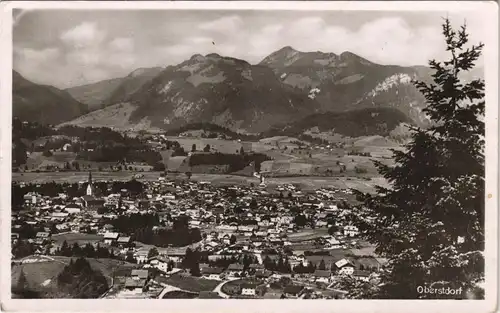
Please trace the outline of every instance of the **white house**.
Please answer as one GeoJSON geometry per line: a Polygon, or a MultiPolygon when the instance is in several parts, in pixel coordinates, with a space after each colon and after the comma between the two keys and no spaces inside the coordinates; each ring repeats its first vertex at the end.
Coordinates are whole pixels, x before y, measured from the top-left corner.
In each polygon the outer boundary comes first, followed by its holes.
{"type": "Polygon", "coordinates": [[[241,287],[241,295],[251,296],[255,296],[256,294],[256,285],[254,284],[242,284],[241,287]]]}
{"type": "Polygon", "coordinates": [[[152,267],[156,268],[161,271],[166,272],[168,271],[168,264],[169,260],[166,258],[161,256],[156,256],[150,259],[149,258],[149,263],[152,267]]]}
{"type": "Polygon", "coordinates": [[[111,233],[109,232],[104,234],[104,243],[110,245],[118,239],[119,235],[119,233],[111,233]]]}
{"type": "Polygon", "coordinates": [[[343,232],[344,230],[344,235],[348,237],[354,237],[358,235],[359,235],[359,230],[356,226],[352,225],[346,225],[348,226],[344,226],[343,232]]]}
{"type": "Polygon", "coordinates": [[[346,259],[342,259],[338,261],[335,264],[338,270],[340,275],[352,275],[354,272],[354,267],[350,261],[346,259]]]}
{"type": "Polygon", "coordinates": [[[147,250],[139,250],[135,252],[134,255],[133,255],[136,260],[138,264],[146,262],[148,259],[148,255],[149,251],[147,250]]]}
{"type": "Polygon", "coordinates": [[[213,280],[219,280],[223,279],[221,278],[223,270],[222,268],[216,268],[218,267],[211,268],[213,267],[209,267],[202,270],[202,274],[203,278],[213,280]]]}
{"type": "Polygon", "coordinates": [[[331,275],[330,271],[324,270],[316,270],[313,275],[314,275],[314,280],[317,282],[325,283],[327,284],[331,282],[331,275]]]}
{"type": "Polygon", "coordinates": [[[369,271],[359,270],[354,270],[353,275],[353,277],[359,280],[366,281],[366,282],[370,280],[370,273],[369,271]]]}

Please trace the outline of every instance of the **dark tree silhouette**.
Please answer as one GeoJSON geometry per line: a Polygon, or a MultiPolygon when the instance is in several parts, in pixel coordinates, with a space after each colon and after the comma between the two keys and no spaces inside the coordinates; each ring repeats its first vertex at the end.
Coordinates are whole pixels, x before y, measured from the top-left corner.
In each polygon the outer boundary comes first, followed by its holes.
{"type": "Polygon", "coordinates": [[[378,187],[376,196],[357,192],[358,199],[364,203],[364,209],[355,211],[353,217],[361,231],[376,245],[376,252],[389,259],[389,266],[382,276],[380,288],[369,288],[363,297],[394,298],[410,299],[415,298],[437,297],[433,294],[417,294],[417,286],[461,288],[465,291],[473,291],[484,278],[484,146],[485,127],[483,121],[485,107],[483,79],[477,79],[467,82],[461,81],[461,74],[472,69],[480,56],[483,44],[467,46],[468,36],[465,25],[458,30],[453,30],[447,18],[442,26],[450,58],[444,62],[430,61],[430,67],[434,70],[433,83],[415,82],[416,86],[426,98],[427,106],[424,111],[433,123],[428,129],[412,127],[411,141],[406,145],[406,151],[394,151],[396,166],[390,167],[377,162],[378,171],[392,184],[391,188],[378,187]]]}

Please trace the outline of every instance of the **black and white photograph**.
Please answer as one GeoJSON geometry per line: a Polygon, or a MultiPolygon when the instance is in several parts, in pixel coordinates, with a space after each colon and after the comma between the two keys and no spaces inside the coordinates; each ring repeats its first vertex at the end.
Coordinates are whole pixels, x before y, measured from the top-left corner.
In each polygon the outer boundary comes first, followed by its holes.
{"type": "MultiPolygon", "coordinates": [[[[2,71],[2,93],[2,225],[3,271],[2,306],[35,299],[67,300],[83,299],[98,306],[102,300],[119,300],[122,308],[143,299],[157,299],[154,305],[162,309],[177,303],[197,303],[197,299],[215,299],[214,309],[230,302],[233,313],[255,307],[314,311],[316,306],[347,308],[358,300],[427,300],[419,303],[443,302],[458,309],[465,304],[493,310],[497,305],[498,143],[498,42],[497,5],[492,2],[441,2],[426,9],[423,2],[413,2],[413,7],[386,3],[271,3],[199,2],[124,5],[117,3],[14,3],[4,9],[11,23],[3,23],[2,55],[13,60],[2,71]]],[[[407,303],[398,309],[417,310],[407,303]]],[[[59,309],[55,301],[46,309],[59,309]]]]}

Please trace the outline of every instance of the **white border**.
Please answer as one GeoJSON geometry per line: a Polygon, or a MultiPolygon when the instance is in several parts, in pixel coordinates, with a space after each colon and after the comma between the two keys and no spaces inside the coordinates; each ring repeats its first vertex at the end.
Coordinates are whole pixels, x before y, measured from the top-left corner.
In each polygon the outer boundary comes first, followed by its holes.
{"type": "Polygon", "coordinates": [[[1,278],[1,310],[30,312],[47,311],[59,312],[78,311],[154,311],[167,310],[171,312],[234,312],[238,311],[251,312],[367,312],[456,312],[492,312],[497,309],[498,247],[498,117],[498,10],[496,2],[466,1],[384,2],[380,1],[298,2],[281,1],[277,2],[253,2],[249,1],[215,2],[115,2],[88,1],[69,2],[42,1],[38,2],[0,2],[0,58],[1,62],[0,83],[0,148],[0,184],[3,194],[0,198],[1,218],[0,222],[2,247],[0,272],[1,278]],[[49,300],[10,300],[10,217],[11,159],[11,111],[12,27],[12,8],[31,9],[119,9],[123,10],[156,9],[263,10],[297,10],[320,11],[328,10],[401,11],[435,11],[462,12],[481,15],[488,31],[488,39],[484,48],[486,88],[486,196],[486,239],[485,259],[486,265],[485,300],[326,300],[156,300],[49,300]]]}

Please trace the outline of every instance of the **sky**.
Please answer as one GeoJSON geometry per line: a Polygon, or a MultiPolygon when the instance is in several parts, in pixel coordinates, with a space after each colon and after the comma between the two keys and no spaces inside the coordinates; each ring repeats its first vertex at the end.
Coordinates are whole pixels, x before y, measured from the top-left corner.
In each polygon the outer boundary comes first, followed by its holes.
{"type": "Polygon", "coordinates": [[[439,12],[329,11],[263,11],[125,10],[17,10],[13,11],[13,67],[26,78],[37,83],[66,88],[124,76],[140,67],[165,66],[178,64],[196,54],[204,55],[212,53],[243,59],[255,65],[272,52],[289,45],[300,51],[317,51],[339,53],[350,51],[376,63],[408,66],[417,65],[427,65],[429,59],[442,60],[446,55],[441,27],[444,17],[449,17],[455,26],[467,23],[472,44],[485,40],[482,19],[478,16],[466,16],[455,13],[439,12]]]}

